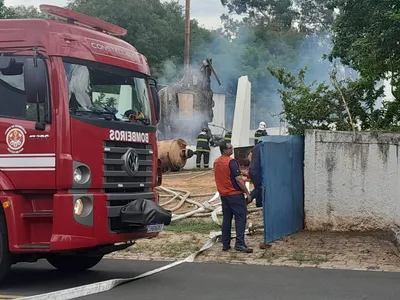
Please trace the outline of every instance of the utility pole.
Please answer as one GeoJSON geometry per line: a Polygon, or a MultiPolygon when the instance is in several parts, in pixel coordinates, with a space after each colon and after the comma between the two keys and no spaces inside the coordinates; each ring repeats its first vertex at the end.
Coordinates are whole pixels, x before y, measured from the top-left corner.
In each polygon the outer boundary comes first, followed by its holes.
{"type": "Polygon", "coordinates": [[[185,12],[186,17],[185,36],[185,51],[184,58],[185,72],[188,73],[190,69],[190,0],[186,0],[186,14],[185,12]]]}

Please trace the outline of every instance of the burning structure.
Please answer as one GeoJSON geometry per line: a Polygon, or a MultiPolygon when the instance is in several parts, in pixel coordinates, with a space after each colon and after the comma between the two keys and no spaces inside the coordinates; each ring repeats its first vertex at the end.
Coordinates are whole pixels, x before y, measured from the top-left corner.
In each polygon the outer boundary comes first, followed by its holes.
{"type": "Polygon", "coordinates": [[[161,161],[163,170],[177,171],[181,169],[185,166],[187,160],[197,153],[188,149],[189,145],[194,145],[198,135],[203,128],[209,128],[208,124],[213,121],[213,106],[214,108],[213,92],[211,88],[211,77],[213,73],[219,84],[221,84],[215,71],[212,65],[212,59],[205,58],[198,69],[190,69],[190,0],[186,0],[186,7],[185,46],[185,73],[182,79],[176,84],[162,88],[158,93],[159,94],[161,114],[158,126],[158,139],[159,153],[158,157],[161,161]]]}
{"type": "Polygon", "coordinates": [[[185,140],[189,143],[195,143],[196,138],[201,129],[208,126],[208,123],[212,122],[213,118],[213,109],[214,105],[213,96],[213,92],[211,88],[211,75],[214,74],[219,84],[221,84],[213,67],[211,59],[205,59],[199,69],[191,69],[186,72],[181,81],[173,85],[162,88],[159,92],[159,96],[161,105],[161,115],[159,127],[163,140],[167,140],[179,138],[185,140]]]}

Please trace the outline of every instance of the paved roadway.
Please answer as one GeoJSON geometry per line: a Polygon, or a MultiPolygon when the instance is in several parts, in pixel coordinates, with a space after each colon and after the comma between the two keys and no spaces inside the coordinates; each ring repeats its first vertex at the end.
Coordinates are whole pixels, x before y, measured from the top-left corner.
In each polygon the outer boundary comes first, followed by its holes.
{"type": "MultiPolygon", "coordinates": [[[[400,273],[393,273],[354,271],[330,270],[307,268],[269,267],[258,266],[198,263],[187,263],[146,278],[117,287],[110,291],[86,297],[81,299],[87,300],[102,299],[134,299],[149,300],[153,299],[190,300],[236,299],[261,300],[290,299],[300,300],[376,299],[399,299],[400,291],[400,273]]],[[[161,266],[167,264],[165,262],[105,260],[91,271],[72,276],[59,273],[44,261],[36,264],[23,264],[13,267],[10,275],[0,290],[0,294],[23,296],[38,294],[114,278],[131,277],[161,266]]]]}

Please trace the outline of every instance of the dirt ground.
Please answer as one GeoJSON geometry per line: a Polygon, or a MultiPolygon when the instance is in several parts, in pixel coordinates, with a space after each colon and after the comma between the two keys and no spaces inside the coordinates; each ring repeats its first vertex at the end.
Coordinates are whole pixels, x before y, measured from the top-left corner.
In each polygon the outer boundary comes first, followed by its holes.
{"type": "Polygon", "coordinates": [[[166,187],[176,188],[178,189],[187,190],[194,194],[214,193],[216,192],[216,188],[214,180],[214,174],[212,170],[206,171],[188,171],[172,173],[168,173],[163,175],[163,180],[162,185],[166,187]]]}
{"type": "MultiPolygon", "coordinates": [[[[352,232],[348,233],[338,232],[314,232],[302,231],[283,238],[270,244],[269,248],[263,250],[263,228],[246,236],[246,244],[255,250],[252,254],[243,254],[231,249],[228,253],[221,251],[222,245],[219,241],[211,248],[198,255],[196,259],[197,262],[208,262],[231,263],[323,268],[384,271],[400,272],[400,252],[391,240],[391,236],[385,232],[352,232]]],[[[149,240],[140,240],[130,248],[109,255],[110,258],[123,259],[158,260],[174,260],[181,259],[200,249],[209,238],[209,231],[220,231],[220,227],[212,221],[210,216],[185,219],[170,225],[157,238],[149,240]]],[[[216,190],[212,171],[198,171],[192,172],[187,171],[179,173],[164,174],[162,187],[191,191],[191,196],[199,202],[208,200],[216,190]],[[201,196],[208,193],[208,196],[201,196]]],[[[248,215],[247,227],[251,224],[255,226],[263,224],[262,212],[258,211],[248,215]]],[[[194,209],[190,205],[186,205],[173,213],[180,213],[194,209]]],[[[166,202],[169,198],[161,192],[161,204],[166,202]]],[[[169,208],[176,206],[180,201],[176,200],[168,205],[169,208]]],[[[248,208],[254,208],[254,202],[248,208]]]]}

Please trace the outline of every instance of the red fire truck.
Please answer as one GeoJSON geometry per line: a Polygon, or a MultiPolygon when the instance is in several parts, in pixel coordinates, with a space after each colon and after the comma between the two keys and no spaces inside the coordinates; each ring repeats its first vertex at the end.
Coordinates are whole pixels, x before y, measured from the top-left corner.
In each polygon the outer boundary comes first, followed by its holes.
{"type": "Polygon", "coordinates": [[[89,16],[56,6],[41,5],[41,11],[64,20],[0,20],[0,202],[0,281],[6,275],[11,265],[20,262],[34,262],[40,259],[46,259],[58,270],[77,271],[88,269],[96,265],[106,254],[129,247],[138,239],[155,237],[171,220],[171,213],[161,208],[154,188],[161,183],[161,172],[157,154],[156,132],[160,114],[160,108],[155,80],[150,77],[150,70],[145,57],[132,46],[117,37],[127,34],[125,29],[89,16]]]}

